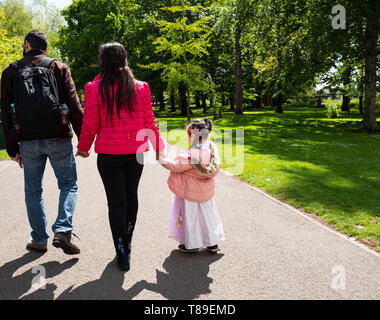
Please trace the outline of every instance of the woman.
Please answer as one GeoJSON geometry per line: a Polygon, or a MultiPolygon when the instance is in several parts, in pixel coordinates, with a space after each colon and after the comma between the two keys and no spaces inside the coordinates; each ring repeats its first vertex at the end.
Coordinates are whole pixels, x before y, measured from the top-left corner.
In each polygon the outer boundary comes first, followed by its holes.
{"type": "Polygon", "coordinates": [[[127,63],[127,54],[125,49],[120,43],[112,42],[101,46],[99,54],[100,68],[101,72],[95,80],[87,84],[85,88],[85,104],[84,120],[81,135],[79,140],[77,156],[87,158],[96,135],[95,151],[98,155],[98,169],[104,185],[108,202],[110,223],[119,266],[122,271],[129,271],[130,266],[131,243],[138,210],[138,188],[144,165],[144,158],[143,153],[149,151],[148,137],[157,153],[164,148],[164,142],[160,136],[152,109],[151,95],[149,85],[135,79],[127,63]]]}

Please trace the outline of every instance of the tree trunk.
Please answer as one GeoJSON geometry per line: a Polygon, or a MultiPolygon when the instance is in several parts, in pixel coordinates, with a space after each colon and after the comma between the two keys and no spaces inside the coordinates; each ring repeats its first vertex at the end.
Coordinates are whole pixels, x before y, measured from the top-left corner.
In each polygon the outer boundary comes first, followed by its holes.
{"type": "Polygon", "coordinates": [[[365,105],[363,127],[363,131],[371,133],[377,132],[378,128],[376,120],[376,83],[377,47],[379,28],[378,15],[379,5],[377,0],[370,0],[369,5],[371,10],[367,18],[366,35],[366,52],[365,56],[366,60],[365,67],[365,105]]]}
{"type": "Polygon", "coordinates": [[[351,98],[348,96],[344,95],[342,101],[342,111],[345,111],[350,112],[350,104],[351,98]]]}
{"type": "Polygon", "coordinates": [[[241,44],[240,46],[241,32],[239,26],[237,26],[237,28],[235,32],[235,64],[236,98],[236,103],[235,114],[238,115],[242,115],[243,113],[243,96],[242,75],[242,65],[241,44]]]}
{"type": "Polygon", "coordinates": [[[202,96],[202,103],[203,113],[207,113],[207,103],[206,99],[207,97],[204,93],[202,96]]]}
{"type": "Polygon", "coordinates": [[[187,118],[189,123],[191,120],[191,112],[190,108],[191,104],[191,93],[189,85],[187,88],[187,118]]]}
{"type": "Polygon", "coordinates": [[[214,96],[213,95],[209,95],[210,107],[210,109],[214,108],[214,96]]]}
{"type": "Polygon", "coordinates": [[[200,94],[201,93],[197,92],[196,91],[195,96],[196,109],[200,109],[201,107],[200,98],[200,94]]]}
{"type": "Polygon", "coordinates": [[[360,114],[363,114],[364,113],[363,106],[363,98],[362,94],[359,98],[359,108],[360,114]]]}
{"type": "Polygon", "coordinates": [[[320,98],[318,99],[317,108],[322,108],[322,98],[320,98]]]}
{"type": "Polygon", "coordinates": [[[230,102],[230,111],[235,111],[235,98],[234,94],[230,94],[229,98],[230,102]]]}
{"type": "Polygon", "coordinates": [[[222,94],[221,98],[222,106],[224,106],[228,103],[226,103],[226,98],[225,94],[222,94]]]}
{"type": "Polygon", "coordinates": [[[180,84],[179,82],[179,87],[178,87],[180,95],[180,102],[181,114],[182,116],[186,116],[187,114],[187,108],[188,110],[187,101],[187,89],[185,83],[181,82],[180,84]]]}
{"type": "Polygon", "coordinates": [[[165,111],[165,105],[164,90],[161,90],[159,94],[159,99],[160,107],[159,111],[165,111]]]}
{"type": "Polygon", "coordinates": [[[265,106],[273,106],[273,99],[272,95],[268,94],[265,94],[264,97],[264,102],[265,106]]]}
{"type": "Polygon", "coordinates": [[[276,108],[276,113],[282,113],[280,114],[284,113],[283,108],[283,95],[281,94],[274,100],[276,100],[276,104],[275,102],[276,108]]]}
{"type": "Polygon", "coordinates": [[[170,100],[171,108],[171,112],[176,112],[176,108],[175,101],[176,103],[175,99],[176,101],[175,96],[175,94],[172,90],[170,93],[170,100]]]}

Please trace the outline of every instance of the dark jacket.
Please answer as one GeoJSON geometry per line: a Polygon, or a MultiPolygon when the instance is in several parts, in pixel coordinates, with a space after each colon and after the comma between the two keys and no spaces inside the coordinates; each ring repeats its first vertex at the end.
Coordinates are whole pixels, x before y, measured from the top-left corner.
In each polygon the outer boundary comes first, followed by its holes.
{"type": "MultiPolygon", "coordinates": [[[[54,138],[72,138],[73,136],[72,127],[79,140],[79,138],[83,121],[83,112],[81,104],[77,94],[75,85],[71,76],[70,68],[66,65],[58,61],[54,61],[51,65],[49,69],[54,75],[57,81],[60,102],[66,104],[70,110],[70,125],[65,126],[59,134],[54,138]]],[[[19,144],[15,136],[11,132],[12,125],[11,110],[11,104],[13,101],[13,85],[14,77],[17,71],[13,67],[9,66],[2,72],[1,83],[1,116],[2,126],[6,142],[6,149],[10,157],[15,157],[18,152],[19,154],[19,144]]],[[[21,60],[24,64],[29,65],[33,64],[38,65],[47,55],[41,51],[32,50],[21,60]]]]}

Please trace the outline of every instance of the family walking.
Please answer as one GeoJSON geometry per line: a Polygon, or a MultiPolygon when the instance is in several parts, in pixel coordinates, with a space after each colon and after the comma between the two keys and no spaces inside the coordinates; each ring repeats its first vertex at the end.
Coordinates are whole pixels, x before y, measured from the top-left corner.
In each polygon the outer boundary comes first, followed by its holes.
{"type": "Polygon", "coordinates": [[[72,146],[73,130],[79,140],[76,156],[88,158],[94,141],[98,169],[106,193],[109,211],[109,218],[116,254],[116,260],[121,270],[126,271],[130,270],[132,240],[139,210],[138,189],[144,166],[144,153],[149,151],[149,141],[156,152],[163,167],[170,170],[168,185],[173,194],[169,223],[169,237],[176,239],[180,244],[178,249],[184,252],[197,252],[204,248],[215,254],[219,251],[219,245],[225,238],[221,220],[214,200],[215,178],[219,171],[220,165],[217,147],[208,139],[213,127],[210,119],[198,119],[191,122],[186,127],[190,148],[174,159],[167,158],[166,144],[160,135],[152,109],[150,85],[135,79],[128,65],[126,49],[120,44],[113,42],[101,46],[99,53],[100,74],[85,86],[84,103],[84,113],[68,66],[47,56],[47,37],[40,31],[31,31],[24,39],[24,58],[11,64],[3,72],[1,80],[1,117],[8,155],[24,169],[25,198],[27,213],[32,232],[27,249],[43,253],[47,251],[48,236],[46,215],[42,193],[42,182],[47,160],[49,160],[56,176],[60,193],[57,218],[51,229],[54,233],[53,246],[61,249],[68,255],[80,254],[80,249],[73,239],[73,218],[78,192],[76,164],[72,146]]]}

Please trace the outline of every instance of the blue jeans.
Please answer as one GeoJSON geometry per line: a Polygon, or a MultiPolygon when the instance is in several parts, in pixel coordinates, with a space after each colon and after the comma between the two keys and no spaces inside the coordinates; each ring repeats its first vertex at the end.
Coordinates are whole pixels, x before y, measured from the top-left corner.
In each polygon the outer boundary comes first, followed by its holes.
{"type": "Polygon", "coordinates": [[[32,229],[31,236],[36,243],[43,244],[47,243],[49,235],[46,231],[47,223],[43,197],[42,181],[48,157],[58,182],[58,186],[60,190],[60,194],[58,212],[58,217],[52,228],[53,233],[68,232],[73,230],[72,221],[76,203],[78,190],[76,166],[71,139],[43,139],[45,140],[23,141],[20,144],[20,151],[24,169],[25,191],[25,198],[29,222],[32,229]]]}

